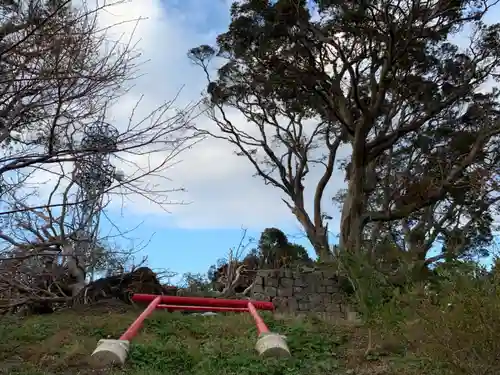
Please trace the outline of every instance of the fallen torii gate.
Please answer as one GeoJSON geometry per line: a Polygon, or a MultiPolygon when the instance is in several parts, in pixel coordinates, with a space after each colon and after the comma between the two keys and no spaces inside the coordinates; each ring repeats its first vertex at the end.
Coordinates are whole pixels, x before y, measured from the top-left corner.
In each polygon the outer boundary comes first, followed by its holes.
{"type": "Polygon", "coordinates": [[[102,366],[113,364],[124,364],[128,354],[131,340],[135,337],[141,328],[144,321],[154,310],[159,309],[191,311],[234,312],[248,312],[254,319],[258,333],[258,338],[255,347],[260,356],[267,357],[289,357],[290,353],[285,336],[270,331],[259,314],[258,310],[274,311],[274,306],[272,302],[255,301],[247,300],[192,297],[169,296],[146,294],[135,294],[131,299],[135,302],[150,302],[147,307],[129,327],[119,339],[103,339],[99,341],[96,349],[92,354],[92,361],[102,366]]]}

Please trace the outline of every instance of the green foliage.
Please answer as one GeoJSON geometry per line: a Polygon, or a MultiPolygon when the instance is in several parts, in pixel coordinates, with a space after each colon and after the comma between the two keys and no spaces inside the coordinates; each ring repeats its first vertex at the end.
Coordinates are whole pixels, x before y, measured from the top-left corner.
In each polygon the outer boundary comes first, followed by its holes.
{"type": "Polygon", "coordinates": [[[297,322],[285,321],[273,321],[265,316],[266,321],[270,322],[270,329],[285,334],[288,338],[288,345],[295,355],[289,360],[259,359],[253,348],[256,337],[255,327],[248,316],[230,316],[209,318],[191,317],[180,317],[176,315],[157,315],[147,322],[144,329],[148,335],[154,335],[162,339],[153,343],[133,346],[130,358],[130,365],[136,370],[143,370],[171,372],[178,374],[241,374],[246,375],[269,374],[298,375],[306,372],[315,375],[330,373],[340,369],[342,362],[331,353],[340,352],[346,343],[333,327],[328,327],[329,335],[324,334],[325,323],[310,321],[297,322]]]}
{"type": "MultiPolygon", "coordinates": [[[[416,346],[422,359],[415,373],[421,373],[428,367],[443,374],[455,374],[474,375],[478,373],[492,375],[500,372],[500,363],[497,358],[497,354],[500,350],[500,342],[496,339],[500,333],[500,291],[499,284],[494,272],[487,272],[483,266],[473,262],[456,261],[444,262],[433,268],[432,278],[427,282],[413,282],[410,277],[405,289],[394,289],[385,276],[373,267],[367,266],[369,262],[351,254],[347,256],[343,252],[342,264],[355,288],[354,300],[356,306],[362,314],[367,325],[380,332],[387,339],[397,343],[398,350],[406,353],[416,346]]],[[[376,354],[383,346],[372,348],[376,354]]]]}
{"type": "MultiPolygon", "coordinates": [[[[434,272],[440,283],[440,289],[436,299],[428,294],[417,284],[400,293],[394,293],[388,298],[385,290],[386,280],[367,266],[366,260],[354,257],[339,259],[343,271],[350,271],[349,279],[355,287],[355,297],[365,322],[361,325],[353,326],[341,321],[329,322],[312,315],[300,318],[273,316],[267,313],[261,314],[271,330],[286,335],[292,358],[281,360],[259,358],[254,350],[257,333],[251,317],[246,314],[223,314],[213,317],[187,316],[159,311],[146,321],[138,337],[133,341],[126,366],[122,369],[109,370],[110,375],[137,375],[173,373],[182,375],[195,374],[256,375],[260,374],[293,375],[305,374],[318,375],[330,374],[335,375],[366,373],[394,375],[497,375],[500,370],[497,354],[500,349],[497,338],[500,334],[500,289],[494,272],[488,273],[481,267],[470,262],[443,264],[434,272]],[[359,349],[365,347],[367,337],[372,342],[371,350],[364,355],[359,349]]],[[[139,310],[128,312],[101,311],[97,308],[83,311],[71,310],[56,314],[32,317],[22,320],[17,317],[5,317],[0,320],[0,362],[8,367],[8,374],[51,374],[84,373],[89,367],[87,359],[99,339],[106,337],[118,337],[137,315],[139,310]]]]}
{"type": "Polygon", "coordinates": [[[206,104],[220,131],[213,136],[226,139],[238,148],[238,155],[245,157],[264,181],[286,195],[286,202],[302,226],[319,256],[328,245],[326,218],[320,199],[314,199],[313,212],[307,212],[303,183],[312,184],[318,198],[331,178],[338,147],[343,144],[349,146],[351,156],[345,160],[347,185],[340,236],[343,249],[361,251],[365,239],[372,240],[366,228],[371,225],[375,236],[389,235],[418,262],[438,243],[443,247],[438,260],[486,253],[492,240],[493,216],[499,200],[498,168],[500,157],[500,90],[489,82],[498,82],[500,62],[500,24],[486,24],[485,15],[492,9],[493,1],[479,3],[475,1],[405,2],[401,6],[385,1],[312,1],[320,17],[313,17],[311,2],[290,0],[266,1],[243,0],[232,5],[230,24],[226,32],[218,35],[215,47],[201,46],[189,50],[189,57],[205,71],[209,79],[206,104]],[[248,120],[243,128],[229,122],[224,112],[229,110],[238,112],[248,120]],[[467,43],[455,44],[457,33],[468,29],[467,43]],[[210,77],[209,61],[219,58],[216,77],[210,77]],[[314,166],[322,178],[310,180],[308,173],[314,166]],[[415,231],[419,240],[410,241],[415,231]],[[253,124],[255,132],[247,130],[253,124]]]}
{"type": "Polygon", "coordinates": [[[491,271],[491,275],[494,280],[500,285],[500,257],[496,256],[493,260],[493,263],[491,271]]]}
{"type": "MultiPolygon", "coordinates": [[[[307,250],[301,245],[289,242],[288,238],[280,229],[274,228],[265,228],[261,234],[257,248],[251,249],[241,261],[248,269],[267,268],[280,268],[297,262],[306,263],[311,263],[312,261],[309,256],[307,250]]],[[[221,273],[226,271],[227,263],[225,260],[219,260],[216,265],[211,265],[207,273],[207,277],[210,284],[216,282],[221,273]]]]}
{"type": "MultiPolygon", "coordinates": [[[[157,312],[146,321],[138,337],[133,340],[126,366],[121,369],[101,370],[111,374],[136,375],[144,374],[215,375],[257,375],[264,374],[287,375],[303,375],[344,374],[346,370],[346,354],[350,344],[350,339],[344,329],[315,318],[297,319],[273,319],[270,314],[262,314],[271,330],[287,335],[287,343],[294,356],[288,359],[259,358],[254,348],[257,334],[254,322],[248,314],[223,314],[212,317],[186,316],[176,313],[157,312]]],[[[88,358],[98,340],[108,335],[116,337],[132,322],[138,311],[122,314],[104,314],[95,310],[95,315],[84,315],[77,319],[78,315],[72,312],[34,318],[22,321],[15,318],[0,321],[0,331],[4,340],[0,343],[0,362],[6,366],[14,360],[19,360],[9,369],[8,374],[62,374],[73,373],[90,374],[88,358]],[[35,340],[29,337],[40,329],[35,340]]]]}
{"type": "Polygon", "coordinates": [[[180,287],[181,287],[184,292],[193,293],[198,293],[211,292],[212,290],[211,281],[204,275],[200,273],[194,273],[188,272],[183,275],[180,287]]]}
{"type": "Polygon", "coordinates": [[[484,268],[477,266],[474,270],[471,264],[465,264],[463,274],[454,270],[446,274],[444,282],[439,293],[439,304],[427,301],[420,309],[416,310],[421,323],[420,328],[427,341],[423,351],[428,357],[445,364],[447,368],[455,374],[497,374],[500,370],[500,363],[497,356],[500,351],[500,343],[498,339],[500,332],[500,289],[493,278],[484,276],[484,268]]]}
{"type": "Polygon", "coordinates": [[[284,265],[298,261],[307,262],[311,262],[306,249],[301,245],[290,243],[286,235],[280,230],[276,228],[266,228],[262,233],[258,245],[257,255],[260,259],[260,264],[264,267],[278,268],[284,265]]]}
{"type": "Polygon", "coordinates": [[[379,310],[395,292],[395,288],[389,281],[386,275],[375,268],[366,254],[362,253],[339,252],[338,255],[339,274],[345,275],[352,289],[352,301],[356,307],[356,310],[362,315],[364,320],[371,323],[376,317],[379,310]]]}
{"type": "Polygon", "coordinates": [[[289,243],[289,253],[292,254],[291,257],[293,261],[296,260],[306,262],[310,262],[312,261],[305,247],[301,245],[292,243],[289,243]]]}

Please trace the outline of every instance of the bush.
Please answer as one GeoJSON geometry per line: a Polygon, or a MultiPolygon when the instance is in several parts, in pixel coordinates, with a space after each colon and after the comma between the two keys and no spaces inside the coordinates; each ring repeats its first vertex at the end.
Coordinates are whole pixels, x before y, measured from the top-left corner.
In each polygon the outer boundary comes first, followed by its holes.
{"type": "MultiPolygon", "coordinates": [[[[442,363],[454,374],[481,375],[500,374],[500,308],[500,286],[494,278],[474,275],[457,273],[453,279],[448,278],[439,295],[439,304],[425,303],[417,311],[420,321],[419,328],[424,335],[425,341],[422,347],[422,355],[442,363]]],[[[479,269],[477,274],[484,275],[483,270],[479,269]]]]}
{"type": "MultiPolygon", "coordinates": [[[[473,262],[450,262],[439,266],[434,270],[432,283],[423,281],[413,282],[409,278],[404,288],[396,288],[388,281],[388,277],[369,265],[366,258],[351,255],[343,255],[340,262],[355,290],[353,302],[363,317],[367,325],[384,337],[396,341],[403,352],[411,351],[417,354],[422,363],[441,374],[486,375],[500,374],[500,293],[500,279],[497,272],[488,273],[484,268],[473,262]]],[[[372,348],[370,336],[367,352],[378,348],[372,348]]]]}

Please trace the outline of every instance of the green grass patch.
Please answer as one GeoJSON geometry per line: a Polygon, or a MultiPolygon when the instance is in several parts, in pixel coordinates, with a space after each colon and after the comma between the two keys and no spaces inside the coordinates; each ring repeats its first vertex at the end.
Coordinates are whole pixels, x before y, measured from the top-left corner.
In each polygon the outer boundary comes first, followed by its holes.
{"type": "MultiPolygon", "coordinates": [[[[145,323],[141,332],[133,342],[127,363],[124,368],[106,369],[93,369],[89,362],[89,357],[100,338],[117,338],[138,315],[139,311],[120,313],[75,312],[69,311],[51,315],[30,317],[25,319],[4,317],[0,323],[0,373],[24,375],[53,374],[77,375],[82,374],[146,375],[164,374],[187,375],[300,375],[349,374],[353,375],[402,374],[401,370],[394,372],[404,364],[406,354],[392,353],[366,358],[362,356],[366,338],[366,330],[362,327],[326,322],[317,318],[275,318],[270,314],[262,314],[271,330],[286,335],[292,358],[279,360],[259,358],[254,348],[257,337],[256,329],[251,317],[245,314],[233,314],[205,317],[184,315],[160,311],[153,314],[145,323]]],[[[420,367],[411,362],[412,369],[420,367]]]]}

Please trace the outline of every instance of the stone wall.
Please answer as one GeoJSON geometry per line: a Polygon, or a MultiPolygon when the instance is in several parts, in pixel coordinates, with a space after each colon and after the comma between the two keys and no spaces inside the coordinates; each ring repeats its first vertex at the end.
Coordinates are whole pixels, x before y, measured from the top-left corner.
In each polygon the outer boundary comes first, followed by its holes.
{"type": "Polygon", "coordinates": [[[281,269],[277,270],[259,270],[257,274],[255,284],[252,290],[252,298],[258,300],[272,301],[275,305],[277,312],[291,313],[295,314],[308,313],[312,312],[337,317],[345,317],[348,310],[335,271],[330,270],[308,269],[281,269]]]}

